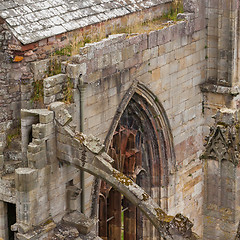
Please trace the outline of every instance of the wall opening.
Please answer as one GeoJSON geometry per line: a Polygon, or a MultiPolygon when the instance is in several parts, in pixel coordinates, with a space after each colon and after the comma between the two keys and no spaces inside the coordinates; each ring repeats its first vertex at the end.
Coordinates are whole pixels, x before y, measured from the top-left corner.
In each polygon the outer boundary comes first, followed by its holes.
{"type": "MultiPolygon", "coordinates": [[[[114,167],[129,177],[139,185],[160,205],[162,201],[161,193],[162,187],[167,185],[168,168],[167,153],[168,144],[166,142],[163,126],[160,124],[159,117],[154,110],[148,101],[135,92],[124,111],[118,123],[109,146],[108,154],[115,160],[114,167]]],[[[99,236],[105,239],[126,240],[159,238],[158,233],[147,218],[130,202],[120,193],[113,189],[106,183],[102,181],[101,185],[99,203],[99,236]]]]}
{"type": "Polygon", "coordinates": [[[14,237],[14,233],[11,229],[11,226],[16,223],[16,205],[11,203],[7,203],[7,209],[8,225],[8,230],[9,240],[13,240],[15,239],[14,237]]]}

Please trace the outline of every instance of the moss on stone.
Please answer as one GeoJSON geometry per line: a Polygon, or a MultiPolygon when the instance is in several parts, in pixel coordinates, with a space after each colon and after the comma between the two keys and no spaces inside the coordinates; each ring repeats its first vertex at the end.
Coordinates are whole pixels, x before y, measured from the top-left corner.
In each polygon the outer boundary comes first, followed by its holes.
{"type": "Polygon", "coordinates": [[[143,199],[141,200],[146,201],[149,199],[149,195],[147,193],[143,193],[142,195],[143,199]]]}
{"type": "Polygon", "coordinates": [[[115,178],[121,183],[127,186],[133,185],[133,184],[132,180],[127,177],[122,173],[120,172],[115,171],[117,170],[113,170],[113,177],[115,178]]]}
{"type": "Polygon", "coordinates": [[[154,209],[156,212],[157,217],[160,221],[165,222],[170,222],[175,218],[172,216],[170,216],[165,213],[161,208],[156,208],[154,209]]]}

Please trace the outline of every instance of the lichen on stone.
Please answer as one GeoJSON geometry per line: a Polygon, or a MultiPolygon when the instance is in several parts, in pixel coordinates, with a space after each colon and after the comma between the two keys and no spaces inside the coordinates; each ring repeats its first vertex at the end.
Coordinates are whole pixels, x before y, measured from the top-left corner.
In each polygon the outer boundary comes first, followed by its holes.
{"type": "Polygon", "coordinates": [[[122,173],[115,170],[113,170],[113,177],[115,178],[121,183],[127,186],[133,185],[133,184],[132,180],[127,177],[122,173]]]}
{"type": "Polygon", "coordinates": [[[83,134],[79,133],[78,132],[75,136],[76,139],[79,140],[81,144],[84,142],[85,138],[83,134]]]}
{"type": "Polygon", "coordinates": [[[143,199],[141,200],[146,201],[149,199],[149,195],[147,193],[143,193],[142,195],[143,199]]]}
{"type": "Polygon", "coordinates": [[[162,221],[166,222],[170,222],[175,218],[172,216],[170,216],[165,213],[161,208],[157,208],[153,209],[156,211],[156,214],[159,220],[162,221]]]}

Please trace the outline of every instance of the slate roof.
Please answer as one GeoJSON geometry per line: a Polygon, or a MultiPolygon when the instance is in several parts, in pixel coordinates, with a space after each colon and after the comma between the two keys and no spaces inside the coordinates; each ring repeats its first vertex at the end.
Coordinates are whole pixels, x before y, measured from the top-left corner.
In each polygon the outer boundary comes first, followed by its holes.
{"type": "Polygon", "coordinates": [[[107,20],[145,9],[167,2],[172,2],[172,0],[8,0],[2,1],[0,0],[0,16],[5,19],[15,37],[24,44],[28,44],[34,42],[59,34],[70,31],[107,20]]]}

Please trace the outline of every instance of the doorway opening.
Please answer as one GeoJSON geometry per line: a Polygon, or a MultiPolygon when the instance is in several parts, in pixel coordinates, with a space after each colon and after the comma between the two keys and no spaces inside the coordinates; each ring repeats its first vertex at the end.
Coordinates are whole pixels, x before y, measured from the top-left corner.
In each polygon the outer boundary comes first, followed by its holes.
{"type": "Polygon", "coordinates": [[[7,203],[7,209],[8,225],[8,230],[9,240],[14,240],[14,233],[11,229],[11,225],[12,225],[16,223],[16,205],[11,203],[7,203]]]}

